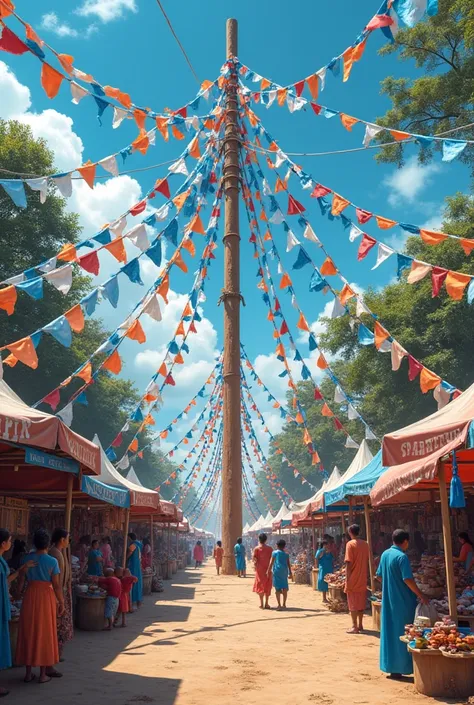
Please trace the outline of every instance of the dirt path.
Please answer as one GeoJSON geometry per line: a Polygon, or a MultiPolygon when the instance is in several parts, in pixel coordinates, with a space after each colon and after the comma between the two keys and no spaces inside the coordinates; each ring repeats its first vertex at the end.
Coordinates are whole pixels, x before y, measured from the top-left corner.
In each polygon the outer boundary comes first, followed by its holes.
{"type": "Polygon", "coordinates": [[[130,616],[127,628],[108,633],[78,632],[66,651],[66,662],[60,665],[65,677],[40,687],[22,684],[23,671],[18,669],[0,673],[0,684],[12,690],[5,703],[45,705],[131,705],[135,703],[156,703],[160,705],[252,705],[259,703],[293,705],[307,702],[322,705],[399,705],[434,702],[414,693],[413,684],[388,682],[378,669],[378,638],[373,634],[350,636],[345,633],[348,623],[347,615],[330,614],[321,604],[319,595],[306,586],[291,587],[287,612],[260,611],[252,591],[252,578],[217,577],[209,562],[202,570],[179,573],[163,594],[148,597],[140,611],[130,616]]]}

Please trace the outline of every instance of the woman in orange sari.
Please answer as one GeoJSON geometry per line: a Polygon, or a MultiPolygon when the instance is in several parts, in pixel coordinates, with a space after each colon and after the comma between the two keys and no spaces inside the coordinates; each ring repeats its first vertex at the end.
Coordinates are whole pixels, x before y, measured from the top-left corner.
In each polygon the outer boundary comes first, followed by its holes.
{"type": "Polygon", "coordinates": [[[267,535],[263,533],[259,535],[259,545],[254,549],[253,556],[253,561],[256,573],[254,582],[253,591],[259,595],[260,601],[260,609],[271,609],[269,605],[269,599],[272,589],[272,576],[268,574],[268,569],[272,556],[273,551],[270,547],[266,545],[267,539],[267,535]]]}
{"type": "Polygon", "coordinates": [[[222,566],[223,554],[224,552],[222,547],[222,543],[220,540],[216,542],[216,545],[214,549],[213,556],[215,560],[217,575],[220,575],[220,570],[222,566]]]}
{"type": "MultiPolygon", "coordinates": [[[[57,559],[47,554],[50,543],[49,533],[41,529],[34,533],[33,541],[36,551],[26,555],[27,560],[34,560],[36,565],[28,569],[26,573],[28,584],[21,609],[15,662],[26,665],[25,682],[29,683],[35,679],[31,667],[40,667],[39,684],[48,683],[52,678],[59,678],[63,675],[53,668],[59,661],[59,653],[57,631],[57,613],[60,617],[64,612],[64,597],[60,581],[60,571],[57,559]]],[[[19,578],[19,591],[23,587],[24,573],[19,578]]]]}

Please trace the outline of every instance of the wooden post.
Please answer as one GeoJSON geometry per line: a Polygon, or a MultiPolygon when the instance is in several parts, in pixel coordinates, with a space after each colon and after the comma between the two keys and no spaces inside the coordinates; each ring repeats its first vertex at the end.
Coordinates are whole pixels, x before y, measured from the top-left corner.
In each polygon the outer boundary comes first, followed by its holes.
{"type": "Polygon", "coordinates": [[[152,565],[152,569],[153,571],[154,561],[154,534],[153,519],[153,515],[150,515],[150,543],[151,553],[152,565]]]}
{"type": "Polygon", "coordinates": [[[72,473],[69,473],[67,480],[66,502],[65,511],[65,530],[69,533],[71,529],[72,500],[74,477],[72,473]]]}
{"type": "MultiPolygon", "coordinates": [[[[239,183],[240,175],[239,153],[240,147],[240,137],[238,121],[237,74],[233,66],[226,84],[226,107],[223,175],[225,199],[224,254],[224,288],[222,294],[222,300],[224,305],[223,406],[222,494],[222,537],[224,551],[222,569],[222,574],[231,575],[236,573],[235,561],[233,549],[237,539],[242,534],[242,473],[241,450],[240,405],[240,304],[241,300],[240,285],[239,183]]],[[[228,18],[226,28],[226,40],[227,60],[238,56],[237,20],[228,18]]]]}
{"type": "Polygon", "coordinates": [[[315,555],[316,553],[316,542],[315,525],[314,516],[311,512],[312,539],[313,557],[313,564],[315,567],[316,563],[315,555]]]}
{"type": "Polygon", "coordinates": [[[452,552],[452,540],[451,533],[450,516],[447,492],[445,469],[444,462],[438,461],[438,475],[443,532],[444,549],[449,609],[451,618],[457,622],[457,607],[456,592],[454,578],[454,568],[452,552]]]}
{"type": "Polygon", "coordinates": [[[342,511],[341,514],[341,526],[343,537],[346,533],[346,528],[344,511],[342,511]]]}
{"type": "Polygon", "coordinates": [[[179,551],[179,523],[177,523],[176,526],[176,558],[178,561],[179,551]]]}
{"type": "Polygon", "coordinates": [[[354,522],[354,518],[352,502],[352,497],[349,497],[349,514],[348,518],[349,526],[353,524],[354,522]]]}
{"type": "Polygon", "coordinates": [[[373,594],[375,590],[375,568],[373,552],[373,547],[371,529],[369,507],[369,501],[367,496],[364,496],[364,512],[366,528],[366,533],[367,541],[369,548],[369,567],[371,590],[373,594]]]}
{"type": "Polygon", "coordinates": [[[126,510],[124,530],[124,544],[122,564],[122,568],[124,569],[126,568],[127,554],[127,541],[129,530],[130,514],[130,510],[128,507],[126,510]]]}

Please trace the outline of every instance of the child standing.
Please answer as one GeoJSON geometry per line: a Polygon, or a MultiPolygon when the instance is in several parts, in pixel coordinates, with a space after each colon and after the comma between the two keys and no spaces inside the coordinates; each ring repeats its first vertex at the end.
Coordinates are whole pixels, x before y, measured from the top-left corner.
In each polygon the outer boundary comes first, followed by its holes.
{"type": "Polygon", "coordinates": [[[220,575],[220,570],[222,566],[223,554],[224,553],[221,541],[217,541],[216,545],[214,549],[213,556],[215,560],[216,569],[217,571],[217,575],[220,575]]]}
{"type": "Polygon", "coordinates": [[[121,595],[119,601],[117,616],[117,622],[119,617],[121,614],[122,620],[121,627],[126,627],[126,614],[131,611],[130,594],[133,586],[138,580],[128,569],[124,570],[121,568],[115,568],[115,577],[120,580],[121,586],[121,595]]]}
{"type": "Polygon", "coordinates": [[[286,609],[286,605],[289,586],[288,583],[288,577],[292,578],[292,573],[289,555],[285,551],[286,541],[282,539],[277,542],[277,550],[273,552],[271,561],[268,570],[268,576],[273,571],[273,585],[275,589],[278,606],[277,610],[286,609]],[[281,598],[283,595],[283,604],[281,604],[281,598]]]}
{"type": "Polygon", "coordinates": [[[105,577],[99,578],[98,582],[99,586],[107,591],[107,596],[105,606],[105,615],[106,625],[103,629],[110,631],[113,627],[119,604],[119,600],[121,595],[122,589],[120,580],[114,575],[114,571],[111,567],[105,570],[105,577]]]}

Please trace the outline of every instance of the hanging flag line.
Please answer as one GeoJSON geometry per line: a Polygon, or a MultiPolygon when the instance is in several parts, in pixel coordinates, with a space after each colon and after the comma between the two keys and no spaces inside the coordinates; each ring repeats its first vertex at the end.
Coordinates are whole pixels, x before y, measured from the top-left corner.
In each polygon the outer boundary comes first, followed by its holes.
{"type": "MultiPolygon", "coordinates": [[[[64,79],[70,83],[73,103],[78,104],[83,97],[87,95],[95,99],[98,110],[99,121],[106,108],[110,106],[117,112],[121,122],[124,117],[133,117],[140,128],[144,125],[145,119],[150,118],[156,120],[169,117],[145,107],[138,106],[133,103],[129,94],[111,86],[104,86],[95,80],[93,76],[74,67],[74,58],[69,55],[59,53],[39,37],[35,30],[15,12],[13,4],[4,0],[0,0],[0,25],[3,29],[0,39],[0,49],[12,54],[19,55],[29,52],[42,63],[41,80],[42,86],[48,98],[55,98],[64,79]],[[2,21],[11,14],[24,26],[26,36],[24,41],[2,21]],[[46,62],[46,55],[43,49],[43,45],[47,47],[55,56],[64,72],[58,70],[46,62]],[[74,79],[78,80],[91,86],[92,92],[79,84],[74,79]],[[118,107],[115,103],[119,103],[123,107],[118,107]]],[[[205,80],[196,96],[177,111],[164,111],[172,115],[176,114],[186,117],[188,108],[194,110],[198,108],[201,97],[206,98],[218,79],[213,81],[205,80]]]]}
{"type": "MultiPolygon", "coordinates": [[[[278,87],[281,92],[293,91],[299,98],[305,89],[313,100],[317,99],[319,89],[324,90],[326,77],[328,69],[336,77],[340,75],[342,65],[342,79],[344,83],[349,79],[354,63],[361,59],[365,49],[368,38],[374,30],[381,29],[382,33],[392,42],[400,24],[412,27],[426,14],[430,16],[436,15],[438,10],[437,0],[396,0],[392,2],[384,0],[376,14],[369,22],[351,45],[325,65],[307,77],[285,87],[278,87]]],[[[225,62],[225,75],[232,65],[239,69],[239,73],[247,80],[260,84],[260,92],[273,88],[273,84],[267,79],[242,64],[238,59],[234,58],[225,62]]]]}
{"type": "MultiPolygon", "coordinates": [[[[258,503],[256,497],[252,492],[250,482],[247,473],[247,469],[243,465],[242,479],[243,477],[242,490],[242,496],[244,504],[249,512],[256,522],[261,513],[259,509],[258,503]],[[251,507],[253,503],[254,507],[251,507]]],[[[271,505],[268,509],[271,510],[271,505]]]]}
{"type": "MultiPolygon", "coordinates": [[[[317,488],[308,480],[304,476],[288,459],[279,445],[277,440],[271,432],[265,422],[265,420],[252,395],[245,374],[243,367],[241,365],[241,375],[243,388],[245,389],[249,403],[251,404],[251,408],[257,416],[263,427],[264,432],[269,436],[271,442],[274,447],[277,454],[282,456],[282,458],[293,472],[295,478],[301,478],[300,481],[303,485],[308,484],[312,489],[316,490],[317,488]]],[[[246,412],[250,417],[250,413],[244,401],[243,404],[246,412]]],[[[256,437],[254,433],[254,437],[256,441],[256,437]]]]}
{"type": "MultiPolygon", "coordinates": [[[[306,318],[298,303],[292,281],[283,266],[282,260],[278,251],[265,208],[262,194],[269,190],[258,183],[252,165],[248,163],[248,170],[250,174],[250,184],[254,185],[256,192],[260,194],[261,216],[267,223],[267,232],[266,239],[271,241],[272,247],[269,254],[278,261],[278,272],[282,277],[280,284],[280,289],[285,288],[291,294],[293,307],[298,311],[299,317],[297,328],[308,333],[308,344],[310,352],[319,348],[319,342],[315,334],[311,331],[306,318]]],[[[330,365],[325,360],[325,366],[319,368],[324,369],[336,387],[335,402],[347,404],[352,413],[352,417],[360,420],[364,426],[366,440],[378,440],[376,436],[369,425],[355,407],[355,403],[352,397],[346,393],[341,382],[330,365]]],[[[334,414],[318,386],[314,381],[310,372],[309,377],[313,383],[315,398],[324,402],[321,411],[322,416],[333,417],[336,430],[343,430],[346,435],[346,447],[358,447],[357,443],[352,438],[341,422],[334,414]]],[[[287,233],[287,252],[291,251],[299,242],[290,228],[287,221],[283,217],[282,224],[284,229],[287,233]]],[[[271,288],[271,293],[275,299],[275,289],[267,261],[264,246],[265,240],[260,242],[265,258],[264,263],[271,288]]],[[[287,322],[283,314],[279,308],[279,313],[283,320],[280,335],[287,333],[292,338],[287,322]]],[[[264,178],[260,163],[256,157],[257,173],[263,184],[264,178]]],[[[270,210],[279,204],[275,201],[270,201],[270,210]]],[[[263,275],[261,267],[256,276],[263,275]]],[[[269,199],[274,198],[268,194],[269,199]]],[[[281,180],[277,172],[277,178],[281,180]]]]}
{"type": "MultiPolygon", "coordinates": [[[[298,215],[298,223],[304,230],[305,237],[316,243],[327,257],[319,270],[302,244],[298,241],[298,256],[293,268],[299,269],[310,263],[314,269],[310,284],[310,291],[324,291],[327,287],[336,299],[331,317],[348,314],[351,319],[359,322],[359,341],[363,344],[375,344],[380,352],[392,352],[392,370],[398,370],[404,357],[408,357],[410,382],[420,375],[420,387],[423,394],[433,388],[435,398],[440,405],[459,395],[460,391],[431,371],[404,349],[382,325],[364,301],[360,294],[354,291],[328,254],[324,246],[314,233],[309,222],[303,215],[305,208],[289,195],[289,214],[298,215]],[[343,284],[342,292],[337,292],[324,277],[337,274],[343,284]],[[374,322],[374,333],[367,329],[359,316],[364,313],[370,315],[374,322]],[[352,298],[357,301],[356,314],[351,313],[348,303],[352,298]]],[[[301,176],[302,171],[279,149],[282,158],[276,166],[270,161],[269,167],[273,169],[285,162],[290,166],[291,171],[301,176]]],[[[281,209],[275,199],[276,209],[270,220],[274,223],[282,223],[284,219],[281,209]]],[[[400,259],[399,264],[399,275],[410,266],[409,260],[400,259]]],[[[324,355],[320,353],[322,369],[326,363],[324,355]]]]}
{"type": "Polygon", "coordinates": [[[145,342],[146,337],[138,319],[146,312],[153,320],[161,320],[161,312],[158,316],[159,306],[157,295],[161,296],[166,304],[169,287],[169,272],[175,263],[182,269],[185,265],[179,250],[186,245],[186,240],[191,234],[187,233],[184,237],[173,255],[162,270],[158,278],[141,300],[118,328],[92,354],[74,373],[34,406],[38,406],[42,402],[46,402],[54,409],[58,406],[60,399],[60,389],[68,385],[74,377],[80,377],[85,384],[74,393],[60,414],[61,418],[70,423],[72,422],[72,406],[74,402],[84,403],[84,391],[95,380],[102,369],[118,375],[121,370],[121,359],[118,352],[118,348],[126,337],[131,337],[139,342],[145,342]],[[106,353],[105,357],[94,372],[92,372],[92,360],[96,354],[106,353]],[[138,312],[130,327],[129,322],[136,312],[138,312]]]}
{"type": "Polygon", "coordinates": [[[315,115],[324,117],[328,119],[339,116],[341,124],[347,131],[351,132],[353,126],[359,123],[365,126],[365,134],[362,143],[364,147],[368,147],[377,135],[387,131],[397,143],[409,141],[417,143],[419,146],[427,148],[437,142],[442,145],[442,161],[449,162],[461,155],[467,145],[474,144],[474,140],[460,140],[438,135],[422,135],[379,125],[311,101],[297,95],[295,91],[290,90],[271,82],[271,89],[258,92],[251,91],[239,78],[239,85],[241,89],[241,93],[249,104],[251,99],[256,103],[260,103],[268,109],[276,102],[281,107],[286,105],[290,113],[296,112],[310,105],[315,115]]]}
{"type": "MultiPolygon", "coordinates": [[[[133,206],[111,223],[106,224],[94,235],[76,244],[66,243],[56,255],[1,282],[7,287],[0,290],[0,307],[10,315],[14,312],[17,296],[16,289],[23,289],[40,299],[43,294],[43,279],[67,293],[72,282],[72,264],[76,263],[84,270],[97,276],[100,270],[100,263],[97,255],[100,250],[106,249],[119,261],[127,261],[123,240],[128,239],[141,250],[146,249],[146,226],[152,227],[168,218],[170,210],[176,210],[175,214],[164,234],[171,243],[177,246],[177,218],[183,208],[184,215],[189,215],[194,207],[198,187],[202,190],[210,186],[202,173],[208,165],[209,153],[215,146],[213,141],[219,133],[212,131],[205,135],[205,152],[201,155],[194,151],[197,162],[190,175],[187,169],[185,159],[190,155],[189,144],[178,159],[170,168],[173,172],[187,177],[171,198],[168,177],[157,180],[153,187],[137,205],[133,206]],[[152,213],[144,216],[140,222],[125,233],[128,215],[136,216],[144,212],[157,192],[161,192],[168,200],[158,209],[154,209],[152,213]],[[79,255],[77,251],[84,247],[90,251],[85,255],[79,255]],[[65,261],[67,264],[57,268],[57,260],[65,261]]],[[[216,179],[211,170],[210,179],[214,184],[216,179]]],[[[219,122],[216,128],[221,128],[223,122],[219,122]]]]}
{"type": "MultiPolygon", "coordinates": [[[[250,470],[251,476],[255,482],[256,486],[266,505],[269,510],[272,511],[272,506],[259,481],[257,473],[253,465],[243,432],[245,429],[241,428],[242,436],[242,450],[244,454],[250,470]]],[[[270,470],[261,463],[262,470],[266,475],[272,491],[279,500],[283,502],[283,491],[288,498],[289,496],[285,489],[280,485],[282,492],[272,478],[278,478],[276,477],[270,467],[270,470]]],[[[258,463],[261,460],[256,455],[258,463]]]]}
{"type": "MultiPolygon", "coordinates": [[[[208,526],[211,519],[215,514],[217,520],[217,508],[220,502],[222,489],[222,483],[220,483],[212,508],[209,510],[208,517],[202,525],[202,529],[205,530],[208,526]]],[[[217,534],[216,528],[214,533],[217,534]]]]}
{"type": "Polygon", "coordinates": [[[378,215],[360,207],[331,189],[317,182],[311,174],[305,172],[293,162],[288,154],[282,151],[273,138],[263,125],[260,118],[251,110],[247,113],[257,139],[257,144],[250,143],[246,146],[255,151],[260,151],[266,155],[269,168],[274,169],[286,164],[298,178],[303,189],[307,190],[312,189],[310,196],[317,199],[323,215],[327,215],[331,221],[338,217],[343,224],[344,228],[353,228],[359,231],[358,226],[342,212],[350,206],[356,211],[356,217],[359,224],[366,224],[371,218],[375,218],[377,224],[380,229],[386,230],[398,225],[405,231],[413,235],[419,235],[426,245],[437,245],[448,238],[458,241],[467,257],[474,248],[474,240],[451,234],[429,230],[414,224],[397,221],[378,215]],[[269,145],[269,149],[263,149],[258,138],[259,133],[264,135],[269,145]],[[332,194],[333,198],[332,205],[328,203],[325,197],[332,194]],[[275,156],[275,165],[270,159],[271,154],[275,156]]]}
{"type": "Polygon", "coordinates": [[[213,443],[213,447],[208,461],[205,463],[205,458],[196,461],[192,474],[191,479],[186,485],[185,490],[181,497],[180,501],[182,505],[193,484],[192,480],[197,479],[201,469],[206,465],[204,473],[196,490],[196,495],[193,505],[187,510],[191,513],[195,513],[197,507],[202,503],[209,492],[216,474],[217,475],[221,453],[223,438],[223,425],[221,417],[219,416],[220,423],[216,439],[214,440],[211,433],[206,450],[207,455],[211,444],[213,443]],[[201,495],[198,494],[201,490],[201,495]]]}

